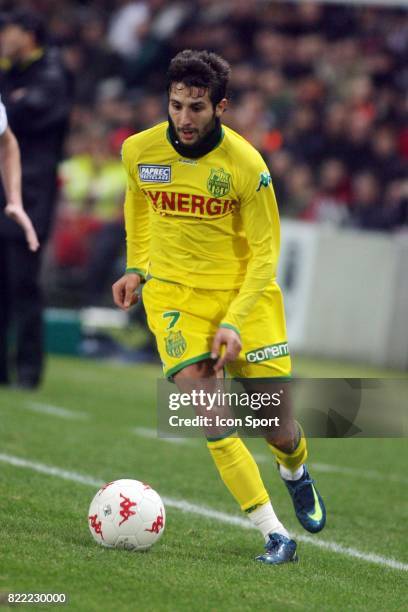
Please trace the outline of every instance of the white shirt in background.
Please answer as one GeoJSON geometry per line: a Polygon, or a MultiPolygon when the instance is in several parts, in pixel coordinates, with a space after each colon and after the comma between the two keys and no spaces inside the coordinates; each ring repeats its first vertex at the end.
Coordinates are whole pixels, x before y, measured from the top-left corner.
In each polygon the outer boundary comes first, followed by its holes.
{"type": "Polygon", "coordinates": [[[4,134],[8,126],[7,116],[5,107],[0,98],[0,135],[4,134]]]}
{"type": "Polygon", "coordinates": [[[136,55],[140,47],[140,42],[137,31],[139,27],[145,23],[149,18],[150,12],[145,2],[139,1],[128,4],[113,13],[108,28],[108,41],[111,47],[120,54],[126,56],[136,55]]]}

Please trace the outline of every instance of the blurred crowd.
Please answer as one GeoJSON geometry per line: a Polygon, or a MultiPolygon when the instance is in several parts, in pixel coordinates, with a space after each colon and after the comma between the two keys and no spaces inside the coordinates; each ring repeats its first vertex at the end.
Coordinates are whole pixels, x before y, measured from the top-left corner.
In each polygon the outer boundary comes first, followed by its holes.
{"type": "Polygon", "coordinates": [[[398,231],[408,228],[408,63],[408,11],[404,9],[257,0],[58,0],[3,0],[3,9],[19,6],[35,9],[46,17],[51,42],[59,48],[74,78],[75,100],[65,158],[60,170],[61,202],[54,241],[55,255],[62,266],[86,266],[89,290],[94,296],[110,273],[113,277],[123,243],[122,201],[125,180],[120,161],[120,146],[125,137],[167,118],[164,76],[170,57],[183,48],[206,48],[222,54],[233,66],[229,108],[223,120],[259,148],[270,168],[282,216],[371,230],[398,231]]]}

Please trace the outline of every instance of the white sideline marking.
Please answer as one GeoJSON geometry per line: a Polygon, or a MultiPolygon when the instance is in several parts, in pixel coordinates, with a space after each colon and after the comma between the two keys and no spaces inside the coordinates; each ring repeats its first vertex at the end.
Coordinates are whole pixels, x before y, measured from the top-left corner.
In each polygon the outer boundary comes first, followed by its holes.
{"type": "Polygon", "coordinates": [[[99,487],[104,484],[103,481],[87,476],[82,475],[75,472],[69,471],[24,459],[11,455],[0,453],[0,461],[18,467],[27,468],[37,472],[57,477],[74,482],[86,485],[99,487]]]}
{"type": "MultiPolygon", "coordinates": [[[[398,561],[394,559],[371,553],[366,553],[350,547],[346,547],[336,543],[319,539],[305,535],[293,534],[297,540],[340,554],[390,568],[403,571],[408,571],[408,564],[398,561]]],[[[27,468],[37,472],[57,477],[74,482],[98,488],[104,484],[104,481],[88,476],[20,458],[15,456],[0,453],[0,461],[18,467],[27,468]]],[[[164,504],[182,511],[213,519],[226,524],[238,526],[247,529],[256,529],[248,520],[209,508],[182,500],[178,500],[171,498],[163,497],[164,504]]]]}
{"type": "Polygon", "coordinates": [[[25,408],[34,412],[50,415],[66,419],[73,420],[82,420],[90,418],[87,413],[79,411],[74,411],[52,405],[36,402],[30,402],[22,406],[25,408]]]}
{"type": "Polygon", "coordinates": [[[183,438],[178,438],[162,437],[158,436],[158,431],[154,429],[141,427],[137,427],[132,429],[133,433],[141,437],[153,439],[160,441],[176,444],[183,445],[191,445],[191,440],[183,438]]]}

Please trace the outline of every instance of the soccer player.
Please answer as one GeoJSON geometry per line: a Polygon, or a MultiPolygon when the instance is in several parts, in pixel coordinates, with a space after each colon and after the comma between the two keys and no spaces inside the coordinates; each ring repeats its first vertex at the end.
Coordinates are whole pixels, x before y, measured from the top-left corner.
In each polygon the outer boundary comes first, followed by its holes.
{"type": "Polygon", "coordinates": [[[6,197],[6,205],[4,211],[6,215],[22,227],[25,235],[28,246],[31,251],[36,251],[39,247],[37,235],[30,219],[24,209],[22,203],[21,180],[21,167],[19,147],[16,138],[8,125],[6,109],[0,98],[0,171],[3,187],[6,197]]]}
{"type": "MultiPolygon", "coordinates": [[[[213,52],[184,50],[171,60],[167,81],[169,120],[128,138],[123,144],[123,161],[128,177],[125,213],[127,240],[127,272],[113,286],[114,302],[125,311],[137,301],[136,291],[148,275],[143,295],[149,325],[156,338],[166,377],[172,378],[182,391],[188,380],[214,381],[224,368],[231,377],[245,379],[247,388],[256,388],[256,380],[276,381],[289,378],[291,372],[281,291],[276,281],[276,271],[279,249],[279,217],[270,175],[261,156],[247,141],[220,122],[227,105],[226,92],[230,71],[228,63],[213,52]]],[[[239,436],[228,434],[206,442],[223,481],[240,506],[265,539],[265,552],[256,559],[267,564],[279,564],[297,560],[296,544],[276,515],[254,459],[239,436]]],[[[291,426],[279,434],[277,428],[265,437],[277,460],[280,474],[291,495],[297,517],[306,530],[317,533],[325,526],[326,514],[324,504],[305,466],[307,456],[306,441],[299,426],[292,419],[291,426]]]]}

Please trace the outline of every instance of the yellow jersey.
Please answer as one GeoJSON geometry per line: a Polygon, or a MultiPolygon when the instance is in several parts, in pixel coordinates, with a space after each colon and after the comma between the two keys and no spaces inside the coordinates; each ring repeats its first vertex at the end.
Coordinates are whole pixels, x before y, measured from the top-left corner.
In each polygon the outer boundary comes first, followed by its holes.
{"type": "Polygon", "coordinates": [[[164,122],[131,136],[123,143],[122,156],[128,179],[125,207],[125,216],[127,251],[127,272],[133,271],[167,281],[205,290],[236,289],[238,293],[231,303],[222,324],[238,330],[266,287],[275,280],[280,240],[279,214],[269,172],[261,156],[249,142],[228,127],[223,126],[219,143],[208,153],[197,159],[183,158],[172,146],[168,137],[168,123],[164,122]]]}

